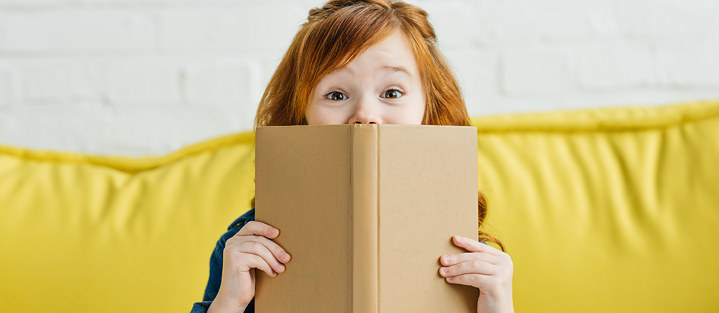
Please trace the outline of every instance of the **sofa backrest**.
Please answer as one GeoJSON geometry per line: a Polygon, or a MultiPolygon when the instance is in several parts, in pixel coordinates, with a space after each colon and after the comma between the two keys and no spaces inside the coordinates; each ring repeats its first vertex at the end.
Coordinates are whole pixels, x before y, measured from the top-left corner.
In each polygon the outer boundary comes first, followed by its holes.
{"type": "Polygon", "coordinates": [[[515,266],[514,292],[516,312],[715,312],[719,311],[719,190],[719,102],[699,102],[660,107],[601,109],[483,118],[473,120],[479,128],[479,188],[486,194],[489,204],[487,231],[499,237],[506,246],[515,266]]]}
{"type": "MultiPolygon", "coordinates": [[[[515,308],[519,312],[634,312],[719,311],[719,250],[715,249],[719,234],[719,100],[658,107],[587,110],[474,118],[478,130],[479,185],[489,201],[489,216],[484,230],[502,239],[515,265],[514,289],[515,308]]],[[[246,132],[208,140],[163,157],[126,158],[95,156],[0,146],[0,297],[4,311],[51,312],[188,312],[195,301],[200,301],[208,275],[209,257],[219,236],[235,218],[248,210],[254,193],[253,132],[246,132]]]]}
{"type": "Polygon", "coordinates": [[[251,208],[249,203],[254,195],[254,133],[242,133],[210,140],[162,157],[127,158],[107,157],[0,147],[0,274],[0,296],[5,312],[189,312],[194,301],[201,301],[209,271],[209,259],[217,241],[234,219],[251,208]]]}

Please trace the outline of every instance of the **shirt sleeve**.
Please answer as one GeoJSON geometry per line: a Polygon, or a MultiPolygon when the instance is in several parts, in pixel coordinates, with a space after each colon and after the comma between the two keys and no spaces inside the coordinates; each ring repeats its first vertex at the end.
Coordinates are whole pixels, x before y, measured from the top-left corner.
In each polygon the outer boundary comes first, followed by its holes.
{"type": "MultiPolygon", "coordinates": [[[[248,222],[254,219],[254,208],[251,211],[241,216],[230,225],[227,232],[221,236],[217,242],[210,258],[210,270],[209,277],[203,297],[203,302],[195,302],[190,313],[203,313],[207,311],[218,293],[221,283],[223,263],[223,254],[225,246],[227,240],[233,236],[248,222]]],[[[254,313],[254,298],[245,310],[245,313],[254,313]]]]}
{"type": "Polygon", "coordinates": [[[206,313],[208,310],[212,302],[210,301],[205,301],[201,302],[195,302],[190,313],[206,313]]]}

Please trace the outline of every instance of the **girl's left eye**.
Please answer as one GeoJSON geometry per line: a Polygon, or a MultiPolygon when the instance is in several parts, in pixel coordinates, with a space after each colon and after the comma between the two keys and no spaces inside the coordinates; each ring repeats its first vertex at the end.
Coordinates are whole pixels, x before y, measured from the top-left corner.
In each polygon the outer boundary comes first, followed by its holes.
{"type": "Polygon", "coordinates": [[[402,97],[404,94],[401,90],[397,89],[389,89],[381,94],[382,99],[383,98],[394,99],[402,97]]]}

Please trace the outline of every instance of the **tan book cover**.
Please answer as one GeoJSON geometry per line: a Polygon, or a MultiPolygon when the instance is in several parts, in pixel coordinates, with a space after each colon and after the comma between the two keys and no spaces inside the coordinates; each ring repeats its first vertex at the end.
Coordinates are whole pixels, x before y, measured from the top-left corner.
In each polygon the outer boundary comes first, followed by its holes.
{"type": "Polygon", "coordinates": [[[328,313],[461,312],[476,312],[478,293],[477,288],[447,283],[439,274],[441,255],[467,252],[453,245],[451,238],[455,234],[477,240],[477,136],[475,127],[355,124],[343,125],[259,127],[256,132],[256,219],[280,229],[280,236],[274,240],[292,256],[285,272],[273,278],[258,270],[255,306],[257,313],[296,312],[328,313]]]}

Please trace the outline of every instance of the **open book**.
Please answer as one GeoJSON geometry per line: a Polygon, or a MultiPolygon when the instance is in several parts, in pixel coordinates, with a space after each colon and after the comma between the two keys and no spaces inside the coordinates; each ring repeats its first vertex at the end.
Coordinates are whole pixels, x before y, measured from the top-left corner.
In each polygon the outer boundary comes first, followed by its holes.
{"type": "Polygon", "coordinates": [[[401,312],[476,312],[478,293],[477,288],[447,283],[439,273],[441,255],[467,252],[453,245],[450,237],[457,235],[477,239],[478,228],[477,207],[477,136],[475,127],[355,124],[347,125],[259,127],[256,132],[256,220],[280,229],[280,236],[274,240],[292,256],[285,272],[273,278],[257,270],[256,313],[295,312],[327,313],[352,312],[396,313],[401,312]]]}

